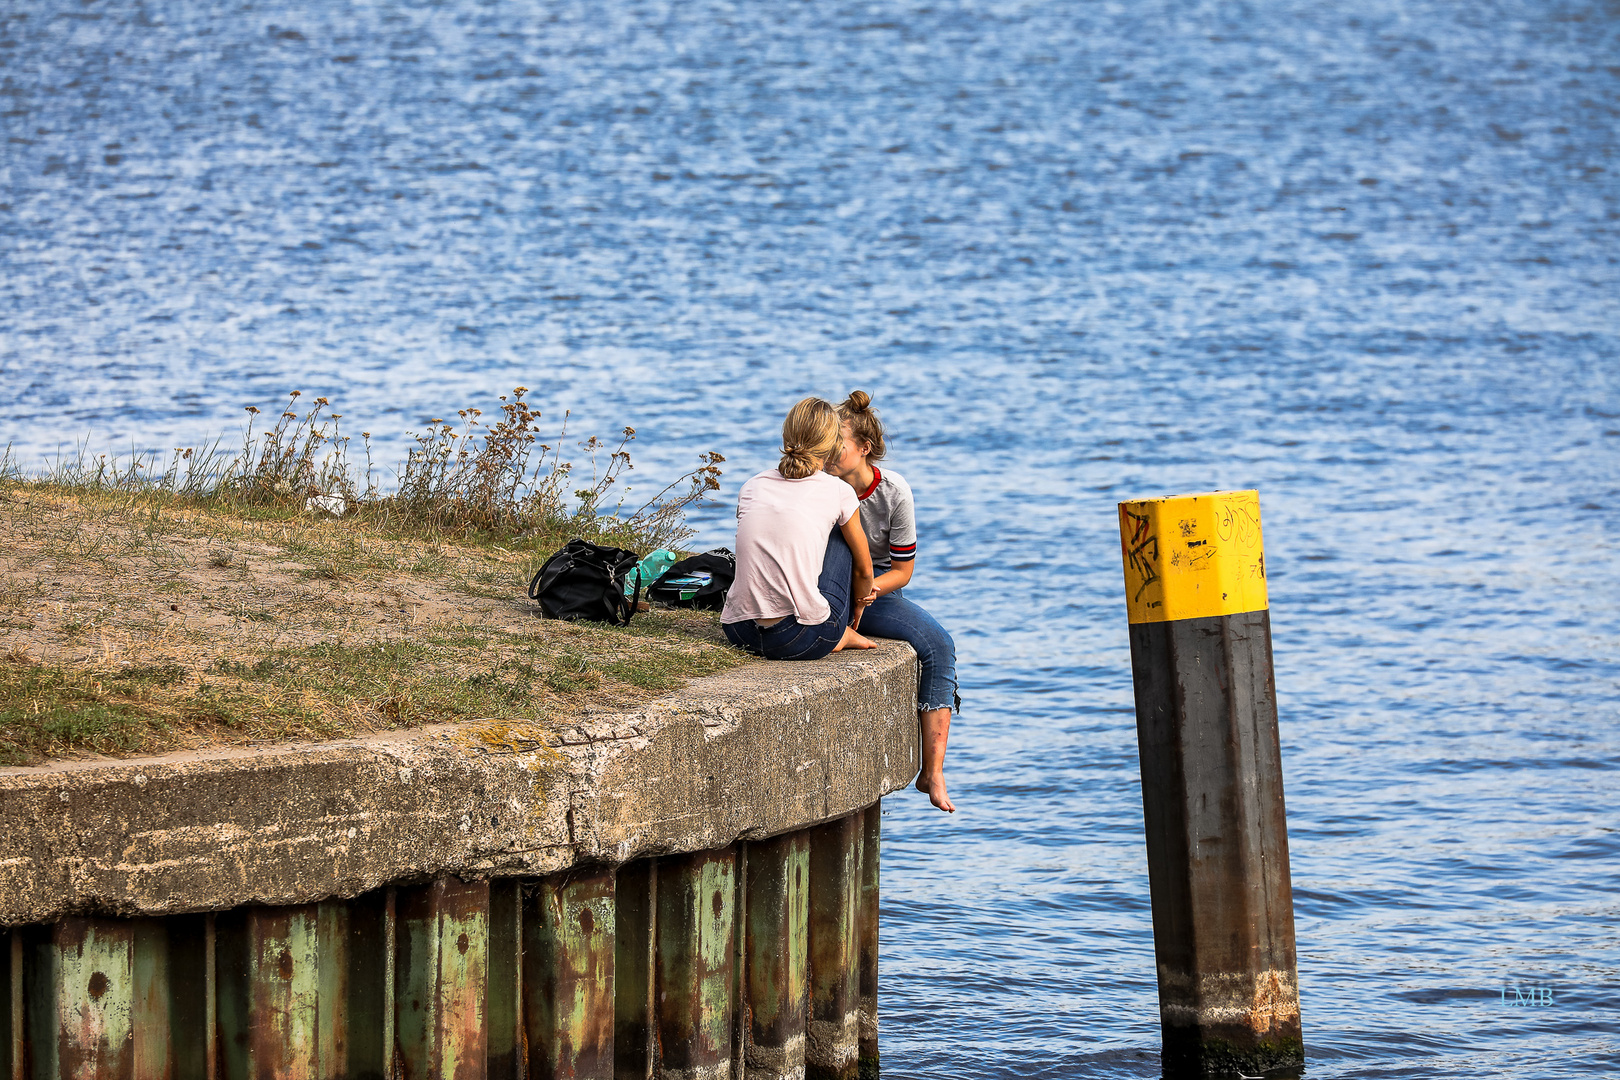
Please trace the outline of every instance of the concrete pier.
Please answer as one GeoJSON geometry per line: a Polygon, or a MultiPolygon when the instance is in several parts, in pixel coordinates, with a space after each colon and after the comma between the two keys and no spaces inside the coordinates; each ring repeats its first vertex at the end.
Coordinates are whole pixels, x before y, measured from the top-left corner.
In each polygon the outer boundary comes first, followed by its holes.
{"type": "Polygon", "coordinates": [[[1303,1064],[1290,877],[1267,594],[1258,495],[1249,490],[1120,504],[1120,514],[1166,1077],[1236,1071],[1250,1074],[1303,1064]]]}
{"type": "Polygon", "coordinates": [[[878,800],[915,777],[914,656],[902,645],[873,652],[811,664],[756,665],[695,683],[635,714],[583,717],[554,748],[493,745],[464,730],[435,730],[348,744],[0,770],[0,823],[11,828],[0,858],[0,917],[8,927],[0,959],[0,1077],[126,1080],[620,1078],[771,1080],[856,1075],[866,1038],[875,1062],[878,800]]]}

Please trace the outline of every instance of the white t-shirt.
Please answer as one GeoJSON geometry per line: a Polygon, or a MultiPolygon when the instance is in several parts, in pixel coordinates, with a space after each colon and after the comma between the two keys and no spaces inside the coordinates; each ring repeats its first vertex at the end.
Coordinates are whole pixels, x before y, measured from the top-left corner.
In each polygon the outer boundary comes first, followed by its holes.
{"type": "Polygon", "coordinates": [[[859,513],[859,502],[853,489],[844,481],[820,471],[801,479],[788,479],[775,469],[751,477],[739,492],[737,513],[736,574],[720,617],[723,623],[794,616],[802,625],[819,625],[831,616],[830,608],[817,586],[830,533],[859,513]]]}

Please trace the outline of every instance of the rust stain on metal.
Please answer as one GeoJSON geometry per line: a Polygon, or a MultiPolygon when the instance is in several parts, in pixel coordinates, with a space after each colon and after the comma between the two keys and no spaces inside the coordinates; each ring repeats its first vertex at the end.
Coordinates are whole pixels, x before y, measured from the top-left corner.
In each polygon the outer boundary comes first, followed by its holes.
{"type": "Polygon", "coordinates": [[[857,816],[862,819],[862,842],[859,899],[859,926],[858,987],[859,993],[858,1070],[861,1080],[876,1080],[880,1071],[878,1033],[879,919],[881,841],[881,804],[875,804],[857,816]]]}
{"type": "Polygon", "coordinates": [[[735,849],[662,859],[659,870],[656,958],[656,1030],[660,1069],[667,1074],[693,1080],[723,1077],[730,1071],[733,994],[734,941],[735,849]]]}
{"type": "Polygon", "coordinates": [[[860,862],[863,828],[858,813],[811,830],[809,927],[810,1005],[805,1075],[811,1080],[854,1080],[858,1072],[858,1020],[859,1014],[858,949],[860,862]]]}
{"type": "Polygon", "coordinates": [[[744,1000],[744,1063],[748,1078],[802,1077],[805,1065],[806,1021],[808,1002],[808,887],[809,837],[801,832],[750,844],[747,867],[744,1000]]]}
{"type": "Polygon", "coordinates": [[[611,870],[541,882],[530,894],[532,906],[525,916],[525,1003],[529,1040],[529,1076],[535,1080],[566,1078],[573,1080],[611,1080],[616,1066],[614,1053],[617,965],[615,932],[617,903],[615,875],[611,870]]]}
{"type": "Polygon", "coordinates": [[[447,876],[428,885],[397,891],[397,959],[395,974],[397,1000],[405,1005],[396,1010],[396,1041],[401,1080],[484,1080],[488,1046],[484,1007],[488,970],[488,921],[490,890],[488,882],[465,882],[447,876]]]}
{"type": "Polygon", "coordinates": [[[55,1034],[44,1046],[35,1045],[35,1074],[82,1080],[131,1080],[133,1065],[134,924],[131,920],[72,918],[58,922],[40,949],[39,959],[48,1001],[39,1003],[48,1007],[55,1034]]]}
{"type": "MultiPolygon", "coordinates": [[[[25,1044],[19,1028],[52,1033],[49,1045],[28,1045],[29,1073],[51,1080],[338,1080],[348,1077],[396,1080],[718,1080],[855,1077],[859,1016],[862,1075],[876,1062],[863,1043],[875,1033],[877,826],[875,808],[819,827],[728,848],[495,886],[446,877],[424,885],[382,889],[345,901],[152,919],[67,919],[22,937],[46,994],[10,997],[5,1051],[25,1044]],[[171,1041],[169,1032],[207,1033],[171,1041]]],[[[1251,990],[1277,1013],[1287,1009],[1289,987],[1275,980],[1251,990]]],[[[6,1054],[9,1076],[18,1080],[16,1052],[6,1054]]],[[[20,963],[12,963],[12,988],[22,983],[20,963]]]]}

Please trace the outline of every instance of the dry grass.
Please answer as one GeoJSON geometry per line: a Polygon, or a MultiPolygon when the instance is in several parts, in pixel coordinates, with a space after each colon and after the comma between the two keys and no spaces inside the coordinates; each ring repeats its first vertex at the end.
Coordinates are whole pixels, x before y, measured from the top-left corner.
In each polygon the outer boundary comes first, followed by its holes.
{"type": "Polygon", "coordinates": [[[434,722],[461,721],[498,742],[540,742],[549,723],[584,711],[630,707],[683,681],[746,661],[724,643],[713,614],[669,611],[642,614],[629,629],[541,620],[523,594],[525,582],[563,538],[554,529],[468,528],[376,512],[332,520],[274,500],[225,499],[152,484],[66,486],[11,476],[0,479],[0,764],[16,765],[90,753],[130,754],[231,743],[349,736],[434,722]]]}
{"type": "Polygon", "coordinates": [[[32,481],[65,490],[179,496],[186,504],[239,513],[291,511],[353,516],[397,535],[489,543],[510,539],[533,540],[553,550],[574,536],[639,551],[672,548],[691,535],[684,512],[718,486],[724,457],[714,450],[700,454],[697,464],[633,510],[624,505],[635,430],[625,426],[616,447],[594,436],[575,444],[591,474],[565,457],[568,414],[550,443],[541,442],[541,414],[526,401],[527,388],[518,387],[500,399],[491,423],[477,407],[458,410],[458,422],[432,418],[425,432],[413,434],[414,447],[396,470],[397,485],[384,491],[373,460],[369,432],[361,432],[365,473],[349,460],[350,440],[324,396],[300,413],[298,390],[271,423],[256,429],[262,410],[250,405],[240,451],[225,451],[220,440],[205,446],[176,448],[166,462],[160,455],[134,452],[126,458],[89,454],[82,446],[76,457],[60,459],[42,475],[27,475],[6,447],[0,455],[0,482],[14,486],[32,481]]]}

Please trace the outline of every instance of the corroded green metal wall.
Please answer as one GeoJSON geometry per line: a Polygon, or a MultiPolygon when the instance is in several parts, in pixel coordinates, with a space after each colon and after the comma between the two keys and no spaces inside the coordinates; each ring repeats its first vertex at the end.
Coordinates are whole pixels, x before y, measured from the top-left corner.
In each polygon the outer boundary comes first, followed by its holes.
{"type": "Polygon", "coordinates": [[[0,954],[0,1080],[778,1080],[789,1077],[875,1077],[879,806],[844,819],[763,841],[532,880],[464,882],[454,878],[390,887],[349,900],[151,919],[80,917],[8,931],[0,954]]]}

